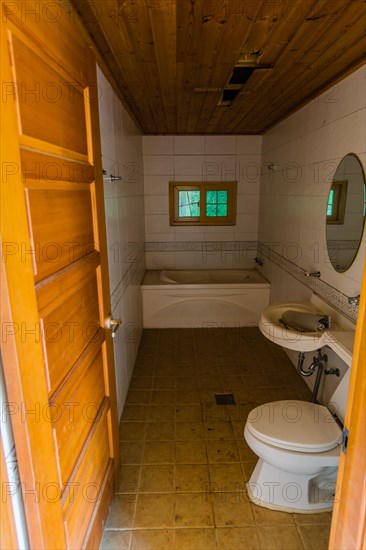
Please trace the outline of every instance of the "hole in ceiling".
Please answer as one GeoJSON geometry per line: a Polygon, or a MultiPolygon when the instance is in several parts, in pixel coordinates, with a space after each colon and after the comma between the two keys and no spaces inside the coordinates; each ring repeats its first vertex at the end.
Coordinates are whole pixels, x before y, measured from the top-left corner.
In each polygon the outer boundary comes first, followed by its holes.
{"type": "Polygon", "coordinates": [[[230,102],[234,100],[240,91],[240,89],[224,89],[222,99],[224,102],[229,101],[231,101],[230,102]]]}
{"type": "Polygon", "coordinates": [[[229,84],[238,84],[242,85],[245,84],[252,74],[253,72],[256,68],[254,67],[241,67],[235,66],[232,75],[230,79],[229,84]]]}

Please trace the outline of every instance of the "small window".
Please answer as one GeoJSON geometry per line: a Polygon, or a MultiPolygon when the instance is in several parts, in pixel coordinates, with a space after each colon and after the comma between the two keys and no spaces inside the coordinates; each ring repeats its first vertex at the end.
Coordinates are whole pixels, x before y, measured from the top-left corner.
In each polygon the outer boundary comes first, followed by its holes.
{"type": "Polygon", "coordinates": [[[345,209],[346,204],[347,192],[348,180],[341,181],[333,181],[329,192],[327,206],[327,224],[336,224],[340,225],[344,223],[345,209]]]}
{"type": "Polygon", "coordinates": [[[235,225],[236,221],[236,206],[237,184],[236,180],[229,182],[208,182],[200,183],[170,182],[170,225],[235,225]]]}

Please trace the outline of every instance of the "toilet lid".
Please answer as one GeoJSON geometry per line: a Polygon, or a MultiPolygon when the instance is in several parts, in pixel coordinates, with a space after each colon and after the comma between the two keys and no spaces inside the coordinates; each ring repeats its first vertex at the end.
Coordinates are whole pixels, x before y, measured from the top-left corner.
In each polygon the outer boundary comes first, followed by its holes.
{"type": "Polygon", "coordinates": [[[248,416],[247,423],[248,430],[258,439],[280,448],[303,452],[320,452],[329,450],[335,447],[342,441],[342,431],[327,408],[323,406],[308,402],[293,400],[287,400],[268,403],[262,405],[252,410],[248,416]]]}

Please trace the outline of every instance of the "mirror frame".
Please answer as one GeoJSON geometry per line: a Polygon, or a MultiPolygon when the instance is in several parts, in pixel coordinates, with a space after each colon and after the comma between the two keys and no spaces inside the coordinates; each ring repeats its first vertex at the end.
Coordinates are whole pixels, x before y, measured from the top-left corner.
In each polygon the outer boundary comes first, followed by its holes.
{"type": "Polygon", "coordinates": [[[327,196],[326,209],[326,231],[325,231],[327,251],[330,264],[337,273],[344,273],[349,270],[355,261],[358,255],[364,235],[365,228],[366,212],[365,199],[366,201],[366,175],[364,167],[358,155],[352,152],[350,152],[343,156],[339,162],[334,173],[327,196]],[[331,258],[331,251],[328,245],[328,238],[327,225],[334,225],[343,223],[346,206],[346,200],[349,187],[348,185],[341,185],[346,183],[344,180],[334,179],[339,167],[345,158],[350,156],[352,156],[357,160],[360,167],[363,178],[364,194],[364,210],[362,226],[358,245],[354,252],[352,260],[345,269],[337,269],[331,258]],[[340,216],[335,220],[330,220],[328,223],[327,216],[327,212],[329,195],[334,184],[340,184],[339,195],[338,199],[343,212],[339,212],[340,216]]]}

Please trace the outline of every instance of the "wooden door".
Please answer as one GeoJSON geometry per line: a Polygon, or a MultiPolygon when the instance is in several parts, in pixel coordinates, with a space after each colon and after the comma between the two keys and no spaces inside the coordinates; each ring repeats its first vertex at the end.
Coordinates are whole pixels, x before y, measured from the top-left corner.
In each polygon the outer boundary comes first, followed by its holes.
{"type": "Polygon", "coordinates": [[[2,3],[1,44],[2,67],[1,136],[2,171],[1,186],[1,233],[2,256],[1,302],[2,350],[9,402],[8,417],[12,422],[19,464],[31,548],[97,548],[110,501],[118,462],[118,434],[115,381],[111,333],[107,329],[110,306],[103,196],[95,61],[92,53],[73,27],[60,3],[43,1],[2,3]]]}
{"type": "Polygon", "coordinates": [[[362,549],[366,548],[366,520],[365,516],[366,504],[366,487],[365,483],[366,463],[366,331],[366,260],[364,266],[362,289],[357,324],[349,391],[345,421],[345,428],[349,431],[346,453],[341,452],[337,483],[337,488],[333,515],[329,549],[337,550],[362,549]]]}

